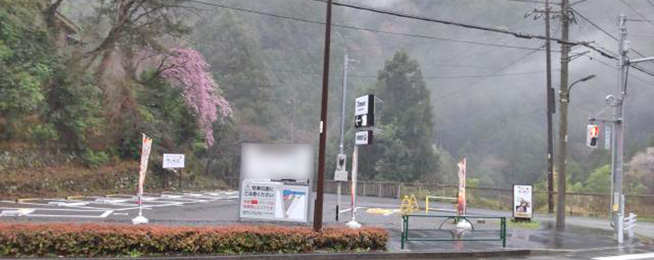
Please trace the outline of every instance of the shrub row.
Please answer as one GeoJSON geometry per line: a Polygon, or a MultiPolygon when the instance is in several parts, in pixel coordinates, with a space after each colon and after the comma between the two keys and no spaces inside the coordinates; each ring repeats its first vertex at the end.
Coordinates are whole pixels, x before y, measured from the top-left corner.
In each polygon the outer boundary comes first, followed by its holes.
{"type": "Polygon", "coordinates": [[[78,257],[164,255],[238,254],[275,253],[304,253],[316,251],[329,251],[333,252],[385,250],[388,239],[388,233],[383,228],[365,227],[359,230],[353,230],[343,227],[329,227],[320,232],[313,232],[309,227],[292,227],[267,225],[259,226],[208,226],[188,227],[166,226],[137,226],[114,224],[83,224],[79,225],[67,223],[45,224],[20,224],[0,223],[0,256],[20,257],[27,256],[51,257],[55,256],[78,257]]]}

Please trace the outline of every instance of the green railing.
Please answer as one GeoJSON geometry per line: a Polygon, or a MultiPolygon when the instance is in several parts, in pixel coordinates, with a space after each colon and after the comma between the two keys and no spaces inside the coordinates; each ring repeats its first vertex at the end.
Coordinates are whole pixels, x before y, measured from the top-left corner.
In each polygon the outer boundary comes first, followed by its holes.
{"type": "Polygon", "coordinates": [[[401,248],[404,249],[406,242],[413,241],[501,241],[503,247],[506,247],[506,217],[494,216],[478,216],[476,215],[456,216],[412,214],[403,215],[403,222],[401,238],[401,248]],[[410,236],[410,231],[423,231],[422,236],[410,236]],[[470,225],[463,228],[457,225],[463,221],[467,222],[470,225]],[[410,218],[414,218],[413,223],[415,227],[411,230],[410,222],[410,218]],[[489,234],[493,236],[482,236],[489,234]],[[440,236],[431,236],[431,234],[440,236]],[[444,236],[441,234],[448,234],[444,236]]]}

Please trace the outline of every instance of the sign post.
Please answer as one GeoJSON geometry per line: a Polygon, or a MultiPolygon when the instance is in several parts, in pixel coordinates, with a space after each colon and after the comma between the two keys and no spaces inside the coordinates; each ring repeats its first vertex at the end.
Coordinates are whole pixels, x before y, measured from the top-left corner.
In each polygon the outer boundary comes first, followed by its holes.
{"type": "Polygon", "coordinates": [[[358,165],[358,154],[359,146],[372,144],[373,138],[373,133],[371,129],[374,125],[374,103],[375,99],[374,95],[369,94],[355,98],[355,128],[358,130],[355,134],[355,143],[352,161],[352,173],[351,196],[351,220],[345,225],[353,229],[357,229],[362,226],[356,220],[356,205],[358,165]]]}
{"type": "Polygon", "coordinates": [[[172,169],[173,172],[176,173],[176,169],[180,169],[179,176],[179,185],[178,185],[181,190],[182,186],[182,178],[183,172],[182,174],[183,169],[185,166],[185,155],[183,154],[168,154],[164,153],[163,156],[163,164],[162,168],[167,169],[172,169]]]}
{"type": "Polygon", "coordinates": [[[533,190],[532,185],[513,185],[513,215],[514,219],[519,220],[517,219],[523,220],[530,221],[533,216],[533,207],[532,192],[533,190]]]}

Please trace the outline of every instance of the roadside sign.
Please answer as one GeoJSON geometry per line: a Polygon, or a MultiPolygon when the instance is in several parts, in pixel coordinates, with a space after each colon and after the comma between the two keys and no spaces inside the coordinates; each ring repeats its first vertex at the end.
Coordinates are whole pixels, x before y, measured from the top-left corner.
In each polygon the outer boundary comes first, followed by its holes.
{"type": "Polygon", "coordinates": [[[305,144],[249,144],[242,144],[241,153],[240,193],[238,217],[248,219],[299,222],[308,223],[310,214],[311,190],[311,180],[313,176],[313,150],[311,145],[305,144]]]}
{"type": "Polygon", "coordinates": [[[335,181],[347,182],[348,180],[348,172],[346,171],[335,171],[334,178],[335,181]]]}
{"type": "Polygon", "coordinates": [[[373,138],[373,134],[371,130],[366,130],[364,131],[357,131],[355,134],[355,145],[367,145],[372,144],[373,138]]]}
{"type": "Polygon", "coordinates": [[[184,168],[185,166],[185,155],[183,154],[163,154],[163,168],[167,169],[174,168],[184,168]]]}
{"type": "Polygon", "coordinates": [[[374,126],[374,95],[369,94],[367,95],[361,96],[355,99],[355,128],[370,127],[374,126]]]}
{"type": "Polygon", "coordinates": [[[308,222],[309,197],[309,187],[305,185],[291,185],[278,182],[263,180],[244,180],[241,193],[241,198],[240,217],[245,218],[272,220],[280,221],[303,222],[308,222]]]}
{"type": "Polygon", "coordinates": [[[530,220],[533,216],[532,185],[513,185],[513,217],[516,219],[521,219],[530,220]]]}

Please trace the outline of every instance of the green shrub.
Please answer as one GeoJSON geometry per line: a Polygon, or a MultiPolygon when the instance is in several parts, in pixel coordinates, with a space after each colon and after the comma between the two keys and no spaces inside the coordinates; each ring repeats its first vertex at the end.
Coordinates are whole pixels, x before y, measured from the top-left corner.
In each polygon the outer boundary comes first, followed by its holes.
{"type": "Polygon", "coordinates": [[[171,226],[142,226],[98,224],[85,224],[79,225],[67,223],[47,224],[17,224],[1,223],[0,228],[0,256],[19,257],[29,256],[48,257],[58,256],[73,257],[124,256],[165,255],[247,254],[258,253],[305,253],[317,250],[336,251],[362,251],[385,250],[388,239],[387,232],[383,228],[367,227],[357,230],[353,230],[343,227],[334,227],[326,228],[321,232],[313,232],[309,227],[263,226],[244,226],[240,225],[230,226],[177,227],[171,226]]]}

